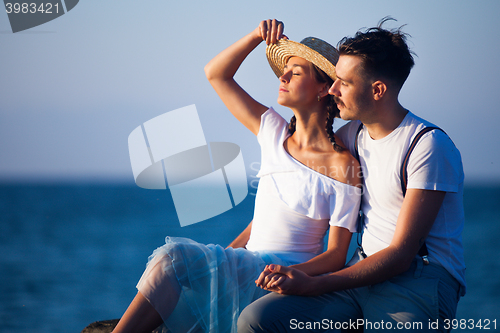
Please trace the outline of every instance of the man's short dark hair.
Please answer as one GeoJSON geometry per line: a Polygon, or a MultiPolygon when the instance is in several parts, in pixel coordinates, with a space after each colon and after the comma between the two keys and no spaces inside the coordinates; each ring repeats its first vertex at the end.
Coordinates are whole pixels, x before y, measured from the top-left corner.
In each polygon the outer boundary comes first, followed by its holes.
{"type": "Polygon", "coordinates": [[[389,17],[385,17],[379,23],[377,27],[370,28],[365,31],[358,31],[354,37],[345,37],[339,43],[338,47],[340,55],[354,55],[363,58],[362,71],[365,78],[373,80],[384,79],[388,79],[399,88],[404,84],[414,64],[413,53],[409,48],[406,41],[408,34],[402,32],[400,27],[393,30],[382,29],[382,25],[387,21],[395,19],[389,17]]]}

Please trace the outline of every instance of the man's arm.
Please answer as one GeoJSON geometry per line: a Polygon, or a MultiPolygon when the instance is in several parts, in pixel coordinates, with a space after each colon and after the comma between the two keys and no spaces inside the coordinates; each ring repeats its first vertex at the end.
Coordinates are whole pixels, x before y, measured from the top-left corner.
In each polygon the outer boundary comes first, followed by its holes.
{"type": "Polygon", "coordinates": [[[375,284],[389,279],[406,271],[409,267],[432,227],[444,199],[446,192],[426,190],[408,189],[398,219],[392,242],[388,247],[374,254],[352,266],[331,274],[315,277],[311,277],[304,273],[289,267],[274,265],[270,269],[275,273],[280,273],[286,275],[288,279],[283,279],[281,284],[274,281],[265,281],[261,286],[268,290],[284,294],[309,295],[319,295],[325,293],[375,284]]]}

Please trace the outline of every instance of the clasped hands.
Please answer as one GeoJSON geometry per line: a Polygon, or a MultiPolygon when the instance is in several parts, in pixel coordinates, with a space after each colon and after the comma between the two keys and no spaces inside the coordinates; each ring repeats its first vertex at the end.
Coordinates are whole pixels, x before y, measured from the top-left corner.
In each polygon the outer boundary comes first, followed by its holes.
{"type": "Polygon", "coordinates": [[[270,264],[272,265],[267,265],[259,277],[255,282],[257,286],[263,289],[281,294],[294,295],[310,295],[309,287],[311,286],[312,281],[312,277],[301,271],[292,267],[282,266],[283,265],[270,264]]]}

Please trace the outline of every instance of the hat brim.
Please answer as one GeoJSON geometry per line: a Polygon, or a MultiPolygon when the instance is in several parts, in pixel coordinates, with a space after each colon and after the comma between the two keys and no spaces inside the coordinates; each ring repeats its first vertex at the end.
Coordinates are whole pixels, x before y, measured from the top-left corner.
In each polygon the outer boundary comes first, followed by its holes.
{"type": "MultiPolygon", "coordinates": [[[[266,49],[266,55],[269,63],[272,69],[279,79],[284,73],[284,68],[289,59],[294,56],[300,57],[314,64],[327,74],[334,81],[337,79],[335,69],[335,65],[338,60],[338,53],[334,53],[329,50],[325,50],[329,56],[330,60],[315,50],[301,43],[300,43],[286,39],[281,39],[276,42],[278,43],[268,45],[266,49]]],[[[321,49],[325,44],[336,51],[335,49],[325,42],[319,39],[312,38],[308,38],[311,42],[318,41],[322,42],[313,46],[321,49]]]]}

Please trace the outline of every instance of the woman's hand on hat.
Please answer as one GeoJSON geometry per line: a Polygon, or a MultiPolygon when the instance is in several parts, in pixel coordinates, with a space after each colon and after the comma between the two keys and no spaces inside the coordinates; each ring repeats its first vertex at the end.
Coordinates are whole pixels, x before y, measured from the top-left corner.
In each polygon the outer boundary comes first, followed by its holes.
{"type": "Polygon", "coordinates": [[[256,30],[260,38],[265,41],[267,45],[276,43],[279,39],[284,38],[288,38],[283,34],[284,28],[284,23],[275,19],[269,19],[261,22],[256,30]]]}

